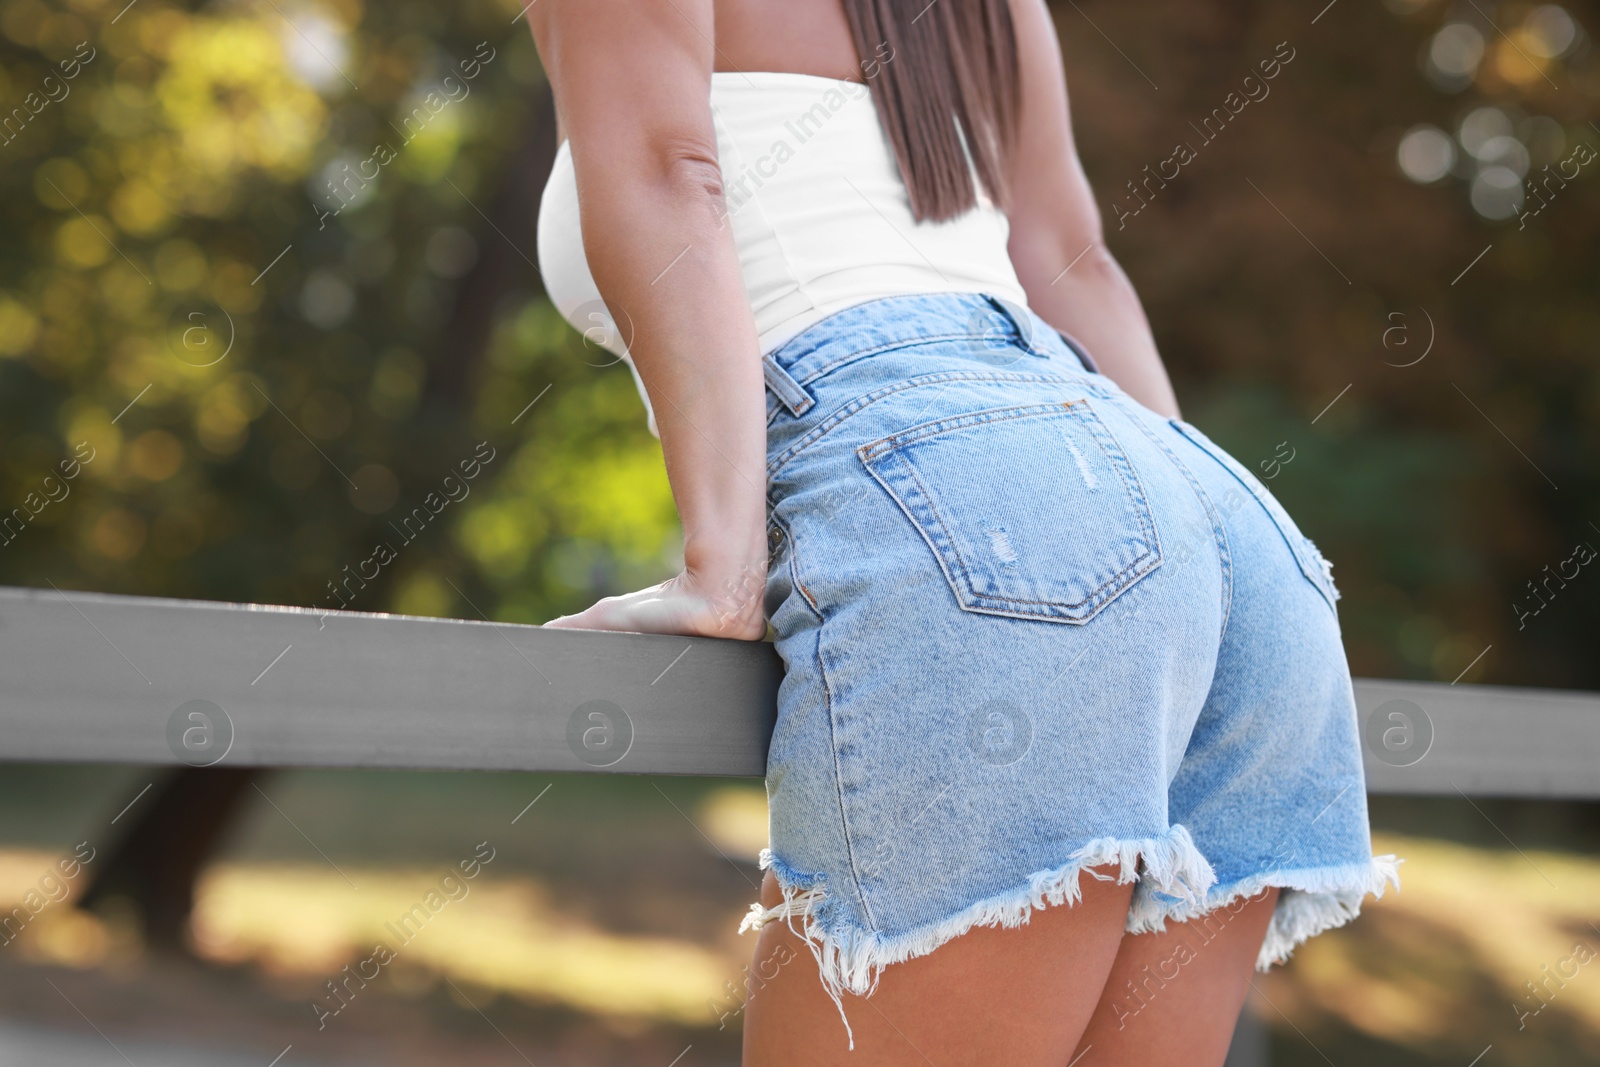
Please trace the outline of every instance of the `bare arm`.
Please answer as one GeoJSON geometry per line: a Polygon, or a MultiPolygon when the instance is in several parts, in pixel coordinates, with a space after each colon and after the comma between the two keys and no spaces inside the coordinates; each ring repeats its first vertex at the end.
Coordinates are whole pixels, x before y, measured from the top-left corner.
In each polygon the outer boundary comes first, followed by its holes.
{"type": "Polygon", "coordinates": [[[1019,42],[1022,110],[1020,135],[1012,171],[1013,197],[1009,251],[1031,306],[1042,318],[1082,341],[1106,375],[1142,404],[1163,415],[1179,415],[1178,405],[1139,299],[1121,268],[1104,244],[1101,217],[1073,143],[1065,79],[1058,39],[1044,0],[1014,0],[1012,7],[1019,42]]]}
{"type": "Polygon", "coordinates": [[[581,231],[592,276],[615,321],[632,325],[631,355],[650,397],[685,538],[685,573],[655,589],[606,600],[555,625],[760,638],[764,629],[761,606],[765,575],[765,402],[758,339],[730,229],[722,224],[723,192],[708,95],[714,55],[712,0],[638,3],[634,0],[539,0],[528,15],[571,149],[579,195],[581,231]]]}

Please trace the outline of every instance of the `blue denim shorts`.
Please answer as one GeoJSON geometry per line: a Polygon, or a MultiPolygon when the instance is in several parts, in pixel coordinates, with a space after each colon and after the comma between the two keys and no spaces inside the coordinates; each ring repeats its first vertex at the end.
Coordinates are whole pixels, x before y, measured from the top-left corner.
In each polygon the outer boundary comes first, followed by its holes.
{"type": "Polygon", "coordinates": [[[985,294],[927,294],[874,300],[832,315],[766,356],[771,564],[766,609],[786,671],[767,766],[771,845],[760,856],[784,890],[778,907],[754,906],[744,928],[785,920],[811,947],[829,995],[871,993],[884,966],[925,954],[976,925],[1020,925],[1039,906],[1074,903],[1085,868],[1113,866],[1121,882],[1137,882],[1125,929],[1135,935],[1200,916],[1276,885],[1283,888],[1257,967],[1281,961],[1305,938],[1354,918],[1364,897],[1398,881],[1396,857],[1372,855],[1356,712],[1328,564],[1256,476],[1191,424],[1150,411],[1097,371],[1088,353],[1027,309],[985,294]]]}

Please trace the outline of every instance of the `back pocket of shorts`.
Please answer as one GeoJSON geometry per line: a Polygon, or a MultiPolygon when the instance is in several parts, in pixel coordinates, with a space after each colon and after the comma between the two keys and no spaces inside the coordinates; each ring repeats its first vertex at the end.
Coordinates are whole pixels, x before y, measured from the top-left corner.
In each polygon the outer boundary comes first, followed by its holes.
{"type": "Polygon", "coordinates": [[[868,472],[892,497],[931,548],[962,609],[973,612],[1082,624],[1162,562],[1159,540],[1144,489],[1121,446],[1085,398],[1073,401],[990,409],[915,426],[856,449],[868,472]]]}

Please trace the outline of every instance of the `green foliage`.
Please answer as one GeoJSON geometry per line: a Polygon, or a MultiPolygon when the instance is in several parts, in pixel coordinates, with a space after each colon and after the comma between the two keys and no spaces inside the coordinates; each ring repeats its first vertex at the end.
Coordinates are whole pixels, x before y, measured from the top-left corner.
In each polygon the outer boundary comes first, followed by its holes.
{"type": "Polygon", "coordinates": [[[496,188],[531,177],[509,171],[543,77],[514,4],[251,4],[83,3],[0,2],[0,104],[25,110],[0,136],[0,503],[21,509],[0,549],[0,582],[297,604],[541,621],[603,593],[666,576],[678,532],[659,454],[626,369],[597,358],[549,308],[532,267],[532,229],[495,221],[496,188]],[[463,347],[452,319],[467,287],[485,283],[474,267],[496,252],[516,266],[492,309],[487,343],[463,347]],[[58,467],[81,442],[92,457],[71,480],[58,467]],[[60,95],[32,114],[30,92],[60,95]],[[460,467],[492,453],[469,480],[460,467]]]}

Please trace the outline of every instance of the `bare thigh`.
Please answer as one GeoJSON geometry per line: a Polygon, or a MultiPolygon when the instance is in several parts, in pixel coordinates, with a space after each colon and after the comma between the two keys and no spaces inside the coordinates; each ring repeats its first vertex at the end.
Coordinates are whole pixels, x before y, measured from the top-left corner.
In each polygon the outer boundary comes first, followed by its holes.
{"type": "MultiPolygon", "coordinates": [[[[837,1007],[823,990],[811,951],[780,921],[762,927],[752,966],[753,990],[745,1009],[743,1063],[749,1067],[828,1067],[887,1067],[899,1065],[1062,1067],[1092,1017],[1123,938],[1132,887],[1084,875],[1079,903],[1036,910],[1027,924],[1015,928],[977,927],[924,956],[887,967],[870,999],[844,994],[843,1001],[854,1034],[855,1050],[851,1053],[837,1007]]],[[[762,904],[769,908],[782,900],[776,880],[769,871],[762,888],[762,904]]]]}
{"type": "Polygon", "coordinates": [[[1165,932],[1124,937],[1098,1005],[1074,1055],[1078,1067],[1180,1063],[1197,1067],[1216,1067],[1224,1062],[1259,950],[1279,894],[1275,886],[1254,897],[1188,922],[1167,924],[1165,932]]]}

